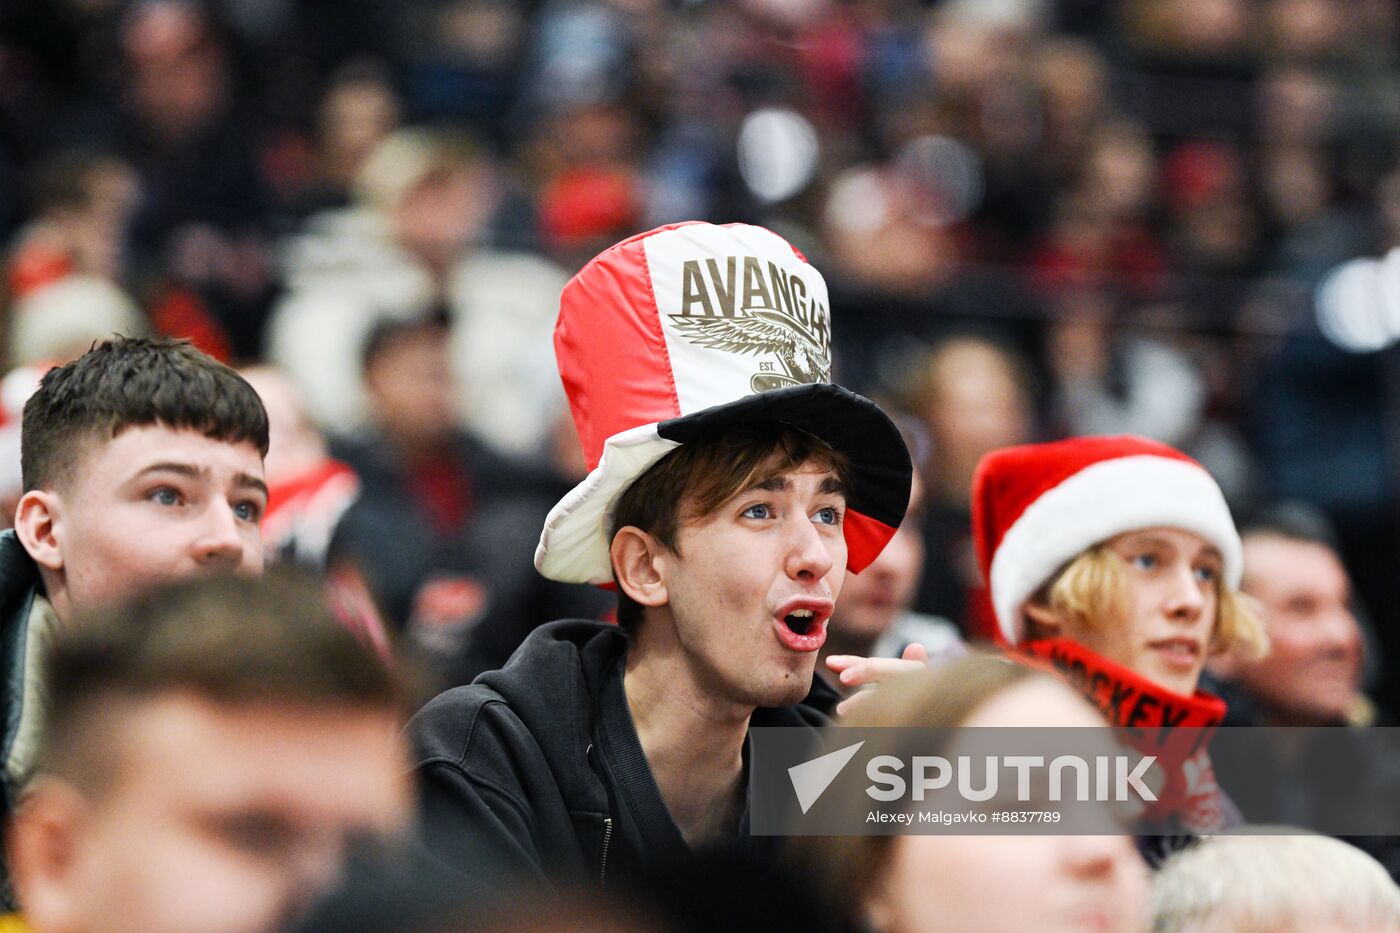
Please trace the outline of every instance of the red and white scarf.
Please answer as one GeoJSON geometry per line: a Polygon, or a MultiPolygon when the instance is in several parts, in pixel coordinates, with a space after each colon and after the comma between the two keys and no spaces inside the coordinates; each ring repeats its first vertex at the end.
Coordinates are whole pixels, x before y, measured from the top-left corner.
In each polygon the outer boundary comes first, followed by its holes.
{"type": "Polygon", "coordinates": [[[1066,637],[1033,640],[1019,648],[1028,657],[1057,671],[1107,718],[1139,753],[1155,755],[1167,774],[1167,783],[1146,815],[1153,820],[1175,817],[1186,829],[1199,832],[1225,829],[1224,803],[1205,747],[1227,711],[1224,700],[1200,691],[1188,697],[1165,689],[1127,667],[1109,660],[1066,637]]]}

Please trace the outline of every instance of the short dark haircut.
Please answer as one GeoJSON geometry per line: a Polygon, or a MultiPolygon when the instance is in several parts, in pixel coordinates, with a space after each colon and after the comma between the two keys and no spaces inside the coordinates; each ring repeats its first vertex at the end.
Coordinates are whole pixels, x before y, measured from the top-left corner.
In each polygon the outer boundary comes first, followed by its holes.
{"type": "Polygon", "coordinates": [[[58,631],[44,667],[48,696],[38,768],[95,791],[102,787],[121,738],[120,719],[131,706],[168,694],[184,692],[223,705],[285,704],[326,709],[382,709],[403,717],[414,699],[405,675],[392,668],[333,615],[320,585],[310,576],[288,567],[275,567],[262,578],[231,575],[188,579],[150,589],[119,607],[81,616],[58,631]]]}
{"type": "Polygon", "coordinates": [[[361,373],[365,374],[391,351],[398,349],[401,345],[426,338],[434,340],[446,340],[450,332],[450,319],[445,308],[438,307],[428,317],[409,319],[385,318],[374,325],[362,344],[361,353],[361,373]]]}
{"type": "MultiPolygon", "coordinates": [[[[707,517],[731,497],[762,482],[811,462],[834,473],[847,495],[852,486],[849,459],[816,436],[785,423],[756,423],[727,428],[723,433],[690,441],[667,454],[627,488],[618,499],[609,531],[610,541],[622,527],[634,526],[652,535],[669,549],[678,553],[677,538],[681,524],[707,517]]],[[[642,608],[618,585],[618,623],[626,629],[633,630],[642,617],[642,608]]]]}
{"type": "Polygon", "coordinates": [[[1340,544],[1329,518],[1319,509],[1302,501],[1283,501],[1268,506],[1251,515],[1240,527],[1240,539],[1263,536],[1276,537],[1299,543],[1320,545],[1340,555],[1340,544]]]}
{"type": "Polygon", "coordinates": [[[197,431],[213,439],[235,444],[248,443],[266,457],[269,441],[267,414],[256,391],[232,369],[196,349],[186,341],[163,338],[118,337],[99,343],[78,359],[49,371],[24,407],[21,431],[22,480],[25,491],[48,487],[68,478],[91,440],[114,438],[130,427],[157,425],[197,431]]]}

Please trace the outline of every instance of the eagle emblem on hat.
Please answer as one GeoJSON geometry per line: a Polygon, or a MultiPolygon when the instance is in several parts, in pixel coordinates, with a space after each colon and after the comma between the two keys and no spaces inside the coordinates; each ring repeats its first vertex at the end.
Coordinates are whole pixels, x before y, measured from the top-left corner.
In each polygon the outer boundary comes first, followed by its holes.
{"type": "Polygon", "coordinates": [[[829,332],[816,333],[796,318],[781,311],[760,310],[748,312],[746,316],[725,317],[668,315],[680,333],[697,346],[731,353],[776,356],[786,372],[761,371],[753,374],[750,383],[753,392],[819,382],[830,382],[831,374],[829,332]]]}

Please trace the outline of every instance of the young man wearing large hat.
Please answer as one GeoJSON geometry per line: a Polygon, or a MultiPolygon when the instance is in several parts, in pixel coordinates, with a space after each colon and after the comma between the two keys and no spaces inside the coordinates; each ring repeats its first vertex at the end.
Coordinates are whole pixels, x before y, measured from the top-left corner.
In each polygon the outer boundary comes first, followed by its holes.
{"type": "Polygon", "coordinates": [[[751,725],[819,726],[834,698],[812,679],[826,624],[845,574],[868,566],[899,526],[908,499],[911,463],[896,427],[873,403],[830,383],[830,318],[825,282],[800,254],[778,236],[757,226],[694,224],[669,226],[623,241],[590,261],[564,289],[554,346],[591,474],[550,513],[535,557],[538,570],[551,579],[617,587],[619,626],[568,620],[536,629],[504,668],[435,698],[410,724],[422,794],[424,840],[439,857],[472,870],[543,877],[606,877],[645,863],[682,862],[696,847],[748,842],[747,825],[747,733],[751,725]]]}

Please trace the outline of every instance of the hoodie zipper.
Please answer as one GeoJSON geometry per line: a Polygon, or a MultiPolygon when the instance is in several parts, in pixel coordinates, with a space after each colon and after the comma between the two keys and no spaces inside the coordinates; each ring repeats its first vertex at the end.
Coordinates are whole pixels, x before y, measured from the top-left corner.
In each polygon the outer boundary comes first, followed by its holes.
{"type": "Polygon", "coordinates": [[[613,830],[613,820],[610,816],[604,819],[605,829],[602,852],[602,862],[600,872],[600,887],[606,887],[606,881],[607,861],[613,830]]]}

